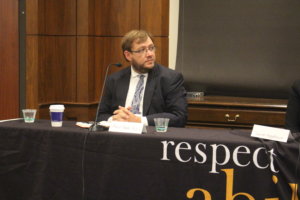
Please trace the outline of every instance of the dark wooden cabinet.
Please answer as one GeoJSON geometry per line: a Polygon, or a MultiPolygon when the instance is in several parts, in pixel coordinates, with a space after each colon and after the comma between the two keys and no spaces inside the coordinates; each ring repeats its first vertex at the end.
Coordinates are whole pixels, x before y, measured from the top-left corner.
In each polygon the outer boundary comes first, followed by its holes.
{"type": "Polygon", "coordinates": [[[283,127],[285,120],[285,115],[287,104],[287,100],[281,99],[270,99],[254,98],[238,97],[216,96],[205,96],[201,99],[197,100],[188,100],[188,110],[189,114],[187,126],[195,127],[199,127],[206,126],[215,127],[252,128],[253,124],[257,124],[270,126],[283,127]]]}

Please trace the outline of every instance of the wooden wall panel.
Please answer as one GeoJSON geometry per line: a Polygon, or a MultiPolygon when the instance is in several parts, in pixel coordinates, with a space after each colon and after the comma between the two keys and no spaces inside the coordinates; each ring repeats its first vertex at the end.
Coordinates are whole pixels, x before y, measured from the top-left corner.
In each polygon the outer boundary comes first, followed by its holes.
{"type": "Polygon", "coordinates": [[[38,59],[39,77],[39,96],[38,100],[40,103],[60,101],[76,102],[76,80],[77,76],[76,71],[76,37],[52,36],[44,36],[39,38],[39,51],[38,59]]]}
{"type": "Polygon", "coordinates": [[[18,19],[18,0],[1,0],[0,3],[0,86],[0,119],[15,118],[19,116],[19,46],[18,19]]]}
{"type": "Polygon", "coordinates": [[[26,0],[26,9],[27,15],[26,24],[27,34],[37,34],[58,35],[76,35],[76,0],[50,0],[52,1],[46,0],[26,0]]]}
{"type": "Polygon", "coordinates": [[[45,29],[43,33],[41,34],[63,35],[75,35],[76,33],[76,0],[43,0],[44,8],[45,19],[44,23],[45,25],[45,29]]]}
{"type": "Polygon", "coordinates": [[[141,4],[140,13],[141,13],[140,20],[140,28],[149,31],[155,36],[163,36],[168,37],[169,33],[169,0],[141,0],[141,4]]]}
{"type": "Polygon", "coordinates": [[[39,23],[40,20],[42,22],[43,20],[44,15],[39,15],[39,12],[44,9],[39,8],[39,0],[26,0],[26,34],[38,34],[40,29],[39,26],[39,24],[43,24],[43,23],[39,23]]]}
{"type": "Polygon", "coordinates": [[[78,25],[77,29],[79,35],[85,35],[118,36],[123,36],[127,32],[133,29],[144,29],[151,32],[156,36],[163,36],[168,37],[169,31],[169,0],[95,0],[78,0],[78,20],[77,18],[78,25]]]}
{"type": "Polygon", "coordinates": [[[161,64],[167,67],[168,67],[168,38],[166,37],[154,37],[154,43],[156,47],[156,61],[161,64]]]}
{"type": "Polygon", "coordinates": [[[123,36],[127,32],[132,29],[139,29],[139,18],[140,0],[95,0],[95,35],[108,36],[123,36]]]}
{"type": "Polygon", "coordinates": [[[89,102],[94,101],[95,97],[95,57],[100,56],[95,54],[95,37],[79,36],[77,38],[77,75],[78,73],[77,80],[77,101],[80,102],[89,102]]]}
{"type": "Polygon", "coordinates": [[[102,86],[102,84],[104,81],[104,74],[105,76],[107,66],[112,63],[120,63],[122,64],[122,68],[118,68],[114,66],[110,67],[109,75],[110,74],[119,70],[129,65],[128,64],[123,57],[123,55],[121,49],[121,37],[96,37],[95,40],[95,45],[96,43],[95,50],[95,90],[96,88],[95,94],[96,102],[99,98],[102,86]]]}
{"type": "Polygon", "coordinates": [[[87,35],[95,35],[95,0],[77,0],[77,35],[82,35],[80,36],[87,35]]]}

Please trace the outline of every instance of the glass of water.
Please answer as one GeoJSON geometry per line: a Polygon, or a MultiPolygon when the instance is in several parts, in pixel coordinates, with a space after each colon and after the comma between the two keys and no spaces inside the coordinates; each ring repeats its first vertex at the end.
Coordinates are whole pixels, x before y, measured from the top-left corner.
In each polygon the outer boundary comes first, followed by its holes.
{"type": "Polygon", "coordinates": [[[168,127],[169,119],[170,118],[154,118],[156,132],[166,132],[168,127]]]}
{"type": "Polygon", "coordinates": [[[35,119],[36,111],[36,109],[23,109],[22,112],[23,112],[24,122],[27,123],[34,123],[35,119]]]}

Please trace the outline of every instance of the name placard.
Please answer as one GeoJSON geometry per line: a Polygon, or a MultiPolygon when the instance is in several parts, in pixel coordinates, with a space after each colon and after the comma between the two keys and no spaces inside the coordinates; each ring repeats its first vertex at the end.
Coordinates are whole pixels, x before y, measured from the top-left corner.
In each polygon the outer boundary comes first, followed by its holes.
{"type": "Polygon", "coordinates": [[[119,132],[128,133],[141,134],[143,131],[144,124],[143,123],[127,122],[113,121],[110,123],[109,132],[119,132]]]}
{"type": "Polygon", "coordinates": [[[281,128],[277,128],[265,126],[254,124],[252,131],[251,136],[254,137],[271,140],[282,142],[287,142],[290,132],[290,130],[285,129],[281,128]]]}

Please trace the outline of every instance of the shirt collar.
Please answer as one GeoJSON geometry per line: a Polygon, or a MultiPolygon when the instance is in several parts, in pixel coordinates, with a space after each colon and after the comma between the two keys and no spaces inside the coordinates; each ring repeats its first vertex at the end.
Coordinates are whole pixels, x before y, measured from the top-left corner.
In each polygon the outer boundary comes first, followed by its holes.
{"type": "MultiPolygon", "coordinates": [[[[138,77],[140,74],[141,76],[141,74],[136,72],[136,70],[135,72],[132,66],[131,67],[131,77],[134,78],[138,77]]],[[[145,73],[143,74],[146,78],[148,75],[148,73],[145,73]]]]}

